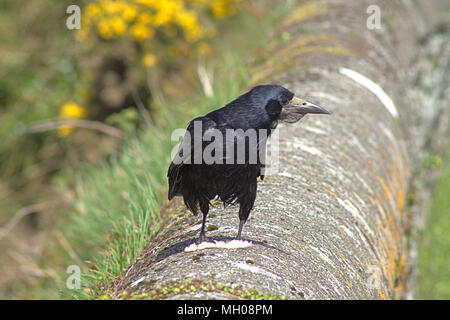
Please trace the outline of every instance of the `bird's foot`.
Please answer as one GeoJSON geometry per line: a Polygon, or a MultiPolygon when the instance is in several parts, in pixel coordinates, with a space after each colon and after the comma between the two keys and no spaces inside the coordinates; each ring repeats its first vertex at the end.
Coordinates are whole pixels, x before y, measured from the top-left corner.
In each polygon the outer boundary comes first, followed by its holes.
{"type": "Polygon", "coordinates": [[[205,233],[200,233],[199,238],[197,240],[197,245],[201,244],[201,243],[206,241],[206,237],[205,233]]]}

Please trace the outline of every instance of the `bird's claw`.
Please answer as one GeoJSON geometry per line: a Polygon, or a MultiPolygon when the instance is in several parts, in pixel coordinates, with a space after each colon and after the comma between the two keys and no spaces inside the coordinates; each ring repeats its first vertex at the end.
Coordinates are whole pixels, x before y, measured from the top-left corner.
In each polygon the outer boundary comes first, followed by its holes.
{"type": "Polygon", "coordinates": [[[197,241],[197,245],[201,244],[202,242],[206,241],[206,235],[204,234],[200,234],[200,235],[197,241]]]}

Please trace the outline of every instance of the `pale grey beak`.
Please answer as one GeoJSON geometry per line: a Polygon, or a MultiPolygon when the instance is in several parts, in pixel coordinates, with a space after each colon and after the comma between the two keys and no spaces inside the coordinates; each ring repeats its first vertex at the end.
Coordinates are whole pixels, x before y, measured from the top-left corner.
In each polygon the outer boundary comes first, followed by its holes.
{"type": "Polygon", "coordinates": [[[280,120],[285,122],[292,123],[296,122],[301,119],[304,115],[308,114],[332,114],[322,107],[307,101],[301,99],[294,96],[292,100],[288,104],[284,106],[280,114],[280,120]]]}

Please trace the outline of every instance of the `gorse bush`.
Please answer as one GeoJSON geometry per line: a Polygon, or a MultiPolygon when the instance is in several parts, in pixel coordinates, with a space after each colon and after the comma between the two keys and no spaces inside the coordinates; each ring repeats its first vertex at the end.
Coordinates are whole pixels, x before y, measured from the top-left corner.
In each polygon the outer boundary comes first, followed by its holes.
{"type": "MultiPolygon", "coordinates": [[[[117,116],[113,115],[114,120],[107,119],[110,115],[120,113],[124,109],[136,106],[140,101],[151,110],[153,104],[151,100],[154,95],[166,94],[177,90],[166,90],[168,86],[175,87],[166,80],[173,76],[187,78],[182,74],[194,67],[199,56],[207,56],[211,51],[211,41],[226,28],[225,20],[243,10],[245,1],[241,0],[99,0],[87,1],[82,10],[81,28],[74,34],[83,55],[78,62],[80,66],[84,65],[90,67],[81,67],[80,74],[81,81],[76,90],[77,100],[61,102],[60,116],[67,119],[88,118],[117,124],[117,116]],[[77,106],[84,111],[75,117],[66,115],[67,104],[77,106]]],[[[74,132],[74,128],[67,125],[57,131],[62,138],[74,132]]]]}
{"type": "Polygon", "coordinates": [[[111,0],[102,0],[89,3],[84,10],[83,19],[83,26],[75,37],[80,41],[95,41],[124,39],[138,44],[142,53],[142,63],[147,67],[152,67],[159,61],[165,61],[168,57],[188,55],[193,52],[204,54],[208,53],[210,49],[207,40],[217,35],[217,28],[215,21],[229,17],[237,13],[242,7],[242,0],[123,0],[116,1],[111,0]]]}

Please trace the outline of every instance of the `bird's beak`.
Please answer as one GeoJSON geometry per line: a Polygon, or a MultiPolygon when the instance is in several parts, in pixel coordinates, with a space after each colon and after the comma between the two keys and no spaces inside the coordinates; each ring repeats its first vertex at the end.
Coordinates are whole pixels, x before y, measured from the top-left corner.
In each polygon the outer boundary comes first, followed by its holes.
{"type": "Polygon", "coordinates": [[[294,96],[288,104],[284,106],[280,114],[280,120],[286,122],[291,123],[296,122],[302,118],[305,115],[309,113],[312,114],[329,114],[331,113],[322,107],[301,99],[294,96]]]}

